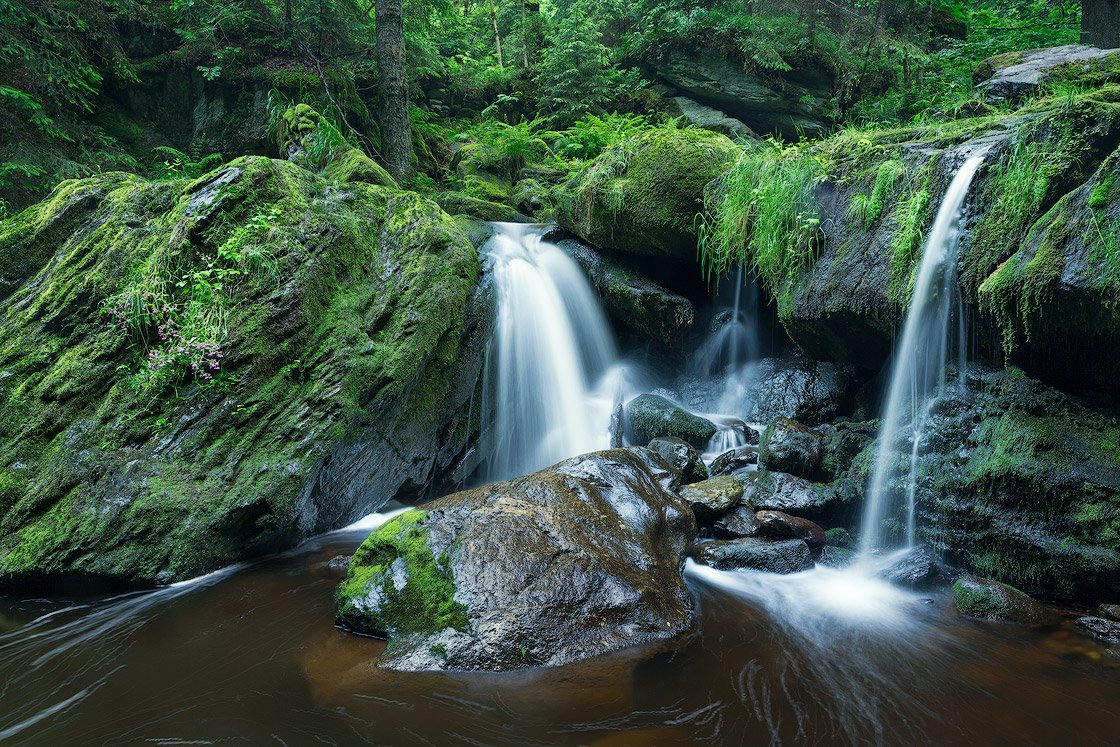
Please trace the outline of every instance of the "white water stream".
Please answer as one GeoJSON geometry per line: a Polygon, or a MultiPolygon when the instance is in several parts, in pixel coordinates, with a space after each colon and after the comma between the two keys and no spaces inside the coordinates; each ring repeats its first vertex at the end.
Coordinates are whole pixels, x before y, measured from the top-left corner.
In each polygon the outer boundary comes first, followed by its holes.
{"type": "Polygon", "coordinates": [[[916,463],[924,428],[932,406],[946,387],[946,372],[953,344],[958,345],[958,355],[963,355],[964,331],[956,272],[963,218],[963,206],[974,177],[984,160],[982,154],[969,157],[955,175],[941,203],[923,252],[900,343],[896,350],[862,523],[861,554],[866,554],[901,544],[908,547],[915,545],[916,525],[916,463]],[[902,497],[891,485],[901,466],[907,476],[908,485],[902,497]],[[900,507],[904,509],[904,526],[897,528],[889,522],[900,507]],[[909,454],[900,455],[898,445],[904,435],[910,442],[909,454]],[[954,320],[958,327],[954,335],[954,320]]]}

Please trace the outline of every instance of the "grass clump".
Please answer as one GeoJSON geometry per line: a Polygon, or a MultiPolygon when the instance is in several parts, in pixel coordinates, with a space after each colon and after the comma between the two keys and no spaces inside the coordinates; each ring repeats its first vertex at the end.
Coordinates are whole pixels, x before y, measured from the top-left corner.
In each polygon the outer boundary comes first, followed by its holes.
{"type": "Polygon", "coordinates": [[[797,146],[783,147],[774,141],[744,152],[718,184],[711,198],[709,211],[701,217],[699,225],[699,253],[702,266],[709,277],[724,272],[741,262],[750,265],[776,297],[782,297],[781,291],[799,273],[810,267],[823,247],[823,236],[820,226],[820,209],[813,190],[827,178],[825,162],[819,157],[797,146]]]}

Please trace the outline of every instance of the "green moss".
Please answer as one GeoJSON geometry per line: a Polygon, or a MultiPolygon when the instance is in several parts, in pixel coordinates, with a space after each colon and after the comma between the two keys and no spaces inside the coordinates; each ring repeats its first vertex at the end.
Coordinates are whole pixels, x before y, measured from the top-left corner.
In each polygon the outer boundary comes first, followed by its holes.
{"type": "Polygon", "coordinates": [[[435,195],[433,199],[449,214],[466,216],[489,222],[514,222],[527,223],[531,220],[513,208],[503,204],[481,200],[461,193],[449,192],[435,195]]]}
{"type": "Polygon", "coordinates": [[[1097,209],[1101,209],[1105,207],[1110,203],[1113,189],[1117,181],[1117,174],[1110,172],[1104,179],[1099,181],[1092,190],[1088,203],[1091,208],[1097,209]]]}
{"type": "Polygon", "coordinates": [[[1004,598],[985,587],[980,585],[967,583],[964,579],[959,579],[952,585],[952,592],[957,609],[964,614],[975,618],[1000,620],[1009,617],[1004,598]]]}
{"type": "Polygon", "coordinates": [[[434,634],[447,628],[464,631],[469,627],[466,607],[454,600],[455,586],[446,556],[435,558],[428,544],[429,533],[424,524],[427,514],[424,510],[414,509],[391,520],[369,536],[353,555],[347,578],[338,588],[338,619],[341,624],[356,630],[393,639],[415,633],[434,634]]]}
{"type": "Polygon", "coordinates": [[[360,182],[388,187],[397,188],[397,183],[389,173],[382,167],[356,148],[352,148],[343,151],[323,168],[323,176],[330,180],[340,182],[360,182]]]}

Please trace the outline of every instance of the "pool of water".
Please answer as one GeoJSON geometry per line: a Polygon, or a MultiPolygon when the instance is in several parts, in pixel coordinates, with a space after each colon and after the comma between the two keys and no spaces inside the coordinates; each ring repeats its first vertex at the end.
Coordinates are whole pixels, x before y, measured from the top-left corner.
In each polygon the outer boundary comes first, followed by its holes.
{"type": "Polygon", "coordinates": [[[276,744],[499,745],[848,744],[1117,744],[1120,721],[1120,655],[1072,631],[1072,619],[1045,630],[959,619],[945,594],[928,597],[859,587],[826,571],[783,579],[755,574],[709,576],[694,568],[687,575],[701,613],[697,633],[673,652],[630,651],[562,668],[506,674],[406,674],[381,671],[371,664],[385,643],[343,633],[332,626],[337,576],[326,565],[331,558],[354,551],[369,528],[326,535],[291,552],[165,589],[108,597],[60,600],[0,596],[0,744],[276,744]]]}

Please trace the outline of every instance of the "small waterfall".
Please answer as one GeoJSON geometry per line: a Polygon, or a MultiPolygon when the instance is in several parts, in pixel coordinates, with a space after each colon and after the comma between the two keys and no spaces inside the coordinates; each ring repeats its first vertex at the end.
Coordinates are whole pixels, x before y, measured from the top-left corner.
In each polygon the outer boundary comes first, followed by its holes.
{"type": "Polygon", "coordinates": [[[863,517],[861,552],[866,554],[902,540],[908,546],[915,544],[916,524],[916,466],[923,430],[930,411],[946,384],[946,371],[953,344],[957,347],[957,355],[963,356],[966,333],[956,272],[963,218],[963,206],[973,179],[984,159],[981,153],[968,158],[955,175],[943,199],[926,243],[899,345],[896,349],[881,431],[878,439],[873,470],[863,517]],[[908,483],[905,495],[905,527],[903,532],[891,532],[883,525],[896,508],[896,498],[889,484],[895,475],[900,456],[897,448],[900,437],[909,435],[911,446],[905,462],[908,483]],[[954,335],[954,320],[958,327],[954,335]]]}
{"type": "Polygon", "coordinates": [[[484,472],[488,480],[501,480],[535,471],[568,457],[610,446],[609,424],[623,385],[614,340],[599,300],[578,264],[557,246],[542,239],[545,227],[500,223],[486,248],[494,277],[497,297],[496,331],[484,374],[485,393],[491,402],[483,410],[494,415],[488,434],[488,459],[484,472]]]}

